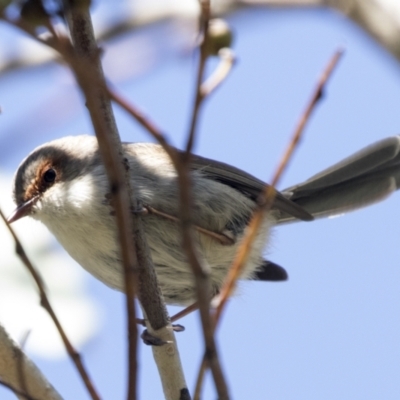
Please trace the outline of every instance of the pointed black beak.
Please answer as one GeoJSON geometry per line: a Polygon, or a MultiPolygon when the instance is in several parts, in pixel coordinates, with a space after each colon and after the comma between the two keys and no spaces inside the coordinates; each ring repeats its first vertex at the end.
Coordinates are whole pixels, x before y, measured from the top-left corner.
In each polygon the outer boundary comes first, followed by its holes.
{"type": "Polygon", "coordinates": [[[36,202],[38,200],[38,196],[36,196],[18,206],[7,219],[8,223],[10,224],[30,214],[33,206],[36,202]]]}

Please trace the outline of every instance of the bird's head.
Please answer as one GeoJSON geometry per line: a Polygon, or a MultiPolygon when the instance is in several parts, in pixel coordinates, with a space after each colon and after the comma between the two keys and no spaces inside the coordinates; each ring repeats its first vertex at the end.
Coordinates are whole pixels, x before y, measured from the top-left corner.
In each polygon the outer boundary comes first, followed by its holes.
{"type": "Polygon", "coordinates": [[[53,141],[37,148],[25,158],[19,167],[15,175],[13,193],[15,202],[17,206],[13,213],[8,217],[8,222],[11,223],[26,216],[31,216],[36,219],[43,220],[46,215],[57,215],[65,209],[65,204],[71,201],[78,200],[88,195],[88,185],[82,185],[88,175],[89,170],[93,167],[93,156],[97,147],[96,138],[88,136],[79,136],[75,137],[68,137],[53,141]]]}

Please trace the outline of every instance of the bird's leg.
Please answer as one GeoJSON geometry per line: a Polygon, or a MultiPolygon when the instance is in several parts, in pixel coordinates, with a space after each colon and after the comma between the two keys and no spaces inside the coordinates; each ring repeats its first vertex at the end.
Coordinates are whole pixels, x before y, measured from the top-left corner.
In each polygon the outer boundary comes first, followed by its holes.
{"type": "MultiPolygon", "coordinates": [[[[208,230],[198,226],[194,224],[194,228],[199,232],[213,238],[223,245],[232,245],[236,242],[233,238],[223,233],[219,233],[208,230]]],[[[166,213],[160,211],[148,205],[144,205],[141,209],[134,211],[145,215],[153,214],[177,223],[179,222],[179,218],[166,213]]]]}

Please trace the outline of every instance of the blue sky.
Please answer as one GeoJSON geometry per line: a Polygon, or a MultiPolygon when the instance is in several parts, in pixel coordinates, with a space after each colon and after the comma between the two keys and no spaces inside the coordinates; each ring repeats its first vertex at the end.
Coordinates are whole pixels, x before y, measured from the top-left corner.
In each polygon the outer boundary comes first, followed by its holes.
{"type": "MultiPolygon", "coordinates": [[[[395,194],[384,202],[339,218],[281,226],[274,230],[267,252],[269,258],[287,269],[290,279],[285,283],[242,283],[239,296],[230,302],[217,336],[222,361],[234,399],[398,399],[400,395],[399,370],[400,346],[400,254],[399,195],[395,194]]],[[[326,89],[325,95],[307,127],[304,138],[281,184],[281,189],[303,180],[372,142],[400,133],[400,78],[398,62],[356,26],[338,14],[325,10],[285,10],[256,8],[233,13],[227,18],[235,33],[234,48],[238,61],[230,77],[204,107],[195,153],[232,164],[265,180],[269,180],[323,68],[337,47],[346,47],[346,52],[326,89]]],[[[188,126],[196,68],[195,57],[183,47],[179,32],[172,23],[165,22],[133,32],[104,45],[106,74],[120,91],[138,105],[161,126],[175,145],[182,147],[188,126]]],[[[35,146],[53,138],[92,131],[85,109],[68,72],[61,66],[50,65],[12,72],[0,77],[1,108],[0,159],[2,170],[11,174],[24,156],[35,146]]],[[[87,275],[88,289],[100,304],[104,317],[102,331],[81,349],[93,379],[104,399],[124,398],[125,392],[125,337],[124,302],[122,296],[87,275]]],[[[34,355],[34,360],[66,399],[88,398],[68,359],[52,361],[34,355]]],[[[181,322],[187,328],[177,338],[189,388],[193,388],[202,350],[198,315],[191,315],[181,322]]],[[[140,399],[162,399],[162,393],[150,349],[140,344],[140,399]]],[[[115,109],[122,139],[128,141],[149,141],[149,137],[121,110],[115,109]]],[[[203,399],[216,398],[212,384],[208,378],[203,399]]],[[[2,398],[13,398],[9,393],[0,391],[2,398]]]]}

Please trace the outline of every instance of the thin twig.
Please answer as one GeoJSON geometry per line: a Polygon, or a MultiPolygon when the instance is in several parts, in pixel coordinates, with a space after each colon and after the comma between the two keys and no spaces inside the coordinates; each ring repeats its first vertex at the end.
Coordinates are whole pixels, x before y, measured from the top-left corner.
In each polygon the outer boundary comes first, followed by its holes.
{"type": "Polygon", "coordinates": [[[254,213],[242,242],[238,250],[234,261],[219,295],[217,301],[218,303],[215,315],[215,324],[217,325],[228,298],[233,292],[237,280],[240,275],[245,264],[253,242],[260,226],[264,219],[267,211],[271,208],[275,193],[274,187],[278,184],[280,177],[287,166],[294,151],[298,145],[307,122],[309,121],[311,114],[318,102],[322,97],[323,89],[342,55],[344,50],[339,49],[332,57],[320,78],[318,82],[315,90],[297,126],[287,149],[279,164],[277,169],[273,176],[271,185],[266,185],[264,192],[258,201],[259,206],[254,213]]]}
{"type": "Polygon", "coordinates": [[[210,7],[210,0],[200,0],[201,11],[200,20],[200,30],[202,39],[200,47],[199,63],[195,89],[195,96],[189,131],[186,147],[186,158],[189,158],[193,148],[194,144],[197,123],[201,105],[204,98],[201,88],[202,85],[205,67],[208,56],[208,43],[210,39],[208,33],[210,18],[211,14],[210,7]]]}
{"type": "Polygon", "coordinates": [[[181,174],[179,174],[180,194],[180,212],[183,240],[183,247],[185,251],[190,265],[194,273],[197,296],[205,344],[205,352],[204,354],[210,367],[219,399],[222,400],[229,399],[229,393],[227,384],[221,367],[214,335],[214,329],[209,310],[210,293],[210,286],[208,273],[206,273],[198,258],[195,250],[191,214],[192,207],[191,188],[190,165],[190,157],[194,144],[195,137],[200,108],[204,98],[201,89],[207,56],[209,36],[208,32],[210,17],[210,0],[201,0],[201,33],[203,39],[200,48],[200,52],[195,98],[191,120],[181,174]]]}
{"type": "MultiPolygon", "coordinates": [[[[220,233],[211,231],[196,225],[193,225],[193,228],[199,232],[207,236],[211,237],[218,242],[223,245],[231,245],[235,242],[230,238],[220,233]]],[[[145,212],[149,213],[174,222],[178,223],[181,221],[176,217],[158,210],[148,205],[144,205],[145,212]]]]}
{"type": "Polygon", "coordinates": [[[90,395],[93,400],[99,400],[100,398],[84,366],[80,355],[74,348],[69,340],[56,315],[48,299],[43,281],[26,254],[21,243],[12,227],[8,223],[2,211],[0,209],[0,214],[15,242],[16,246],[16,252],[17,254],[32,276],[37,286],[40,297],[40,303],[42,306],[48,313],[52,319],[57,329],[67,351],[69,355],[76,367],[90,395]]]}
{"type": "Polygon", "coordinates": [[[195,387],[193,400],[200,400],[201,398],[201,392],[204,380],[205,374],[206,373],[208,368],[207,361],[205,356],[203,356],[199,369],[195,387]]]}
{"type": "Polygon", "coordinates": [[[143,128],[147,130],[156,141],[161,145],[164,150],[169,156],[174,165],[177,170],[180,169],[180,159],[179,154],[175,148],[170,145],[165,135],[160,128],[143,113],[139,108],[128,101],[121,95],[115,90],[114,91],[109,85],[107,88],[108,94],[113,101],[117,104],[135,119],[143,128]]]}

